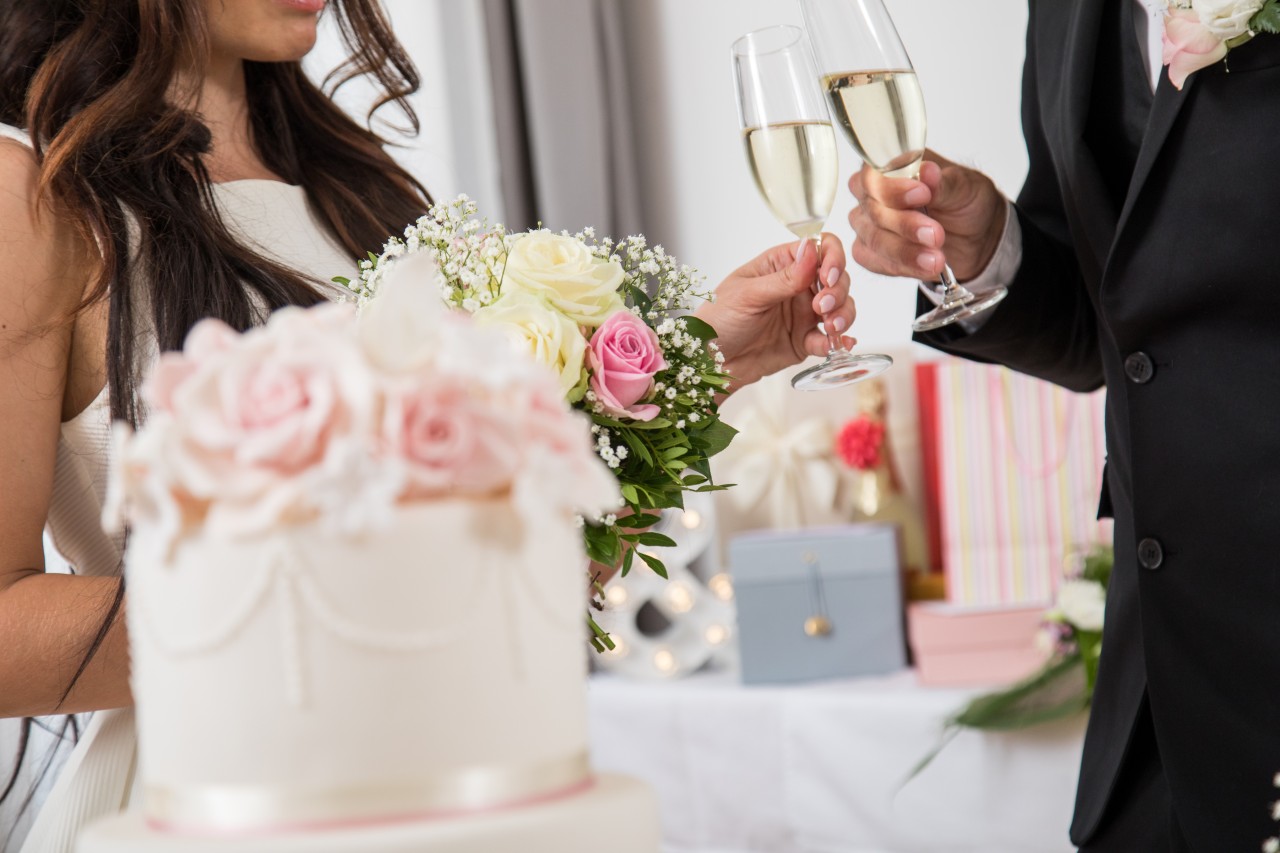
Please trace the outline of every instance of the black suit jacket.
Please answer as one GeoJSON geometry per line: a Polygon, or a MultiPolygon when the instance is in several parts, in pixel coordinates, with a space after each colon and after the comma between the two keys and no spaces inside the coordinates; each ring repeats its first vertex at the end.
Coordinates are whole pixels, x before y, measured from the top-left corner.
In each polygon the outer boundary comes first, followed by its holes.
{"type": "Polygon", "coordinates": [[[1192,75],[1181,93],[1162,75],[1127,198],[1117,211],[1083,136],[1092,94],[1119,81],[1092,79],[1104,0],[1030,0],[1022,116],[1031,167],[1016,206],[1024,240],[1023,261],[1006,300],[972,336],[952,328],[919,339],[949,353],[1005,365],[1082,392],[1107,385],[1107,448],[1104,506],[1116,519],[1116,566],[1108,597],[1102,663],[1083,756],[1072,839],[1083,844],[1095,833],[1110,797],[1146,693],[1177,822],[1195,851],[1255,851],[1277,828],[1269,814],[1280,764],[1280,35],[1261,35],[1229,54],[1229,72],[1221,63],[1192,75]]]}

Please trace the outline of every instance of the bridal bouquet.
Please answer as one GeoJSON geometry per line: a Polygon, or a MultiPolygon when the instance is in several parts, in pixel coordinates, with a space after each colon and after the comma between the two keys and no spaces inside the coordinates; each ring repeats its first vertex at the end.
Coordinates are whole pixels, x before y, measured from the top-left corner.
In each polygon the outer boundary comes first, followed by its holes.
{"type": "MultiPolygon", "coordinates": [[[[649,530],[663,508],[682,507],[684,492],[723,489],[712,483],[709,459],[728,445],[736,432],[719,418],[716,396],[729,388],[729,378],[711,326],[687,314],[698,300],[710,298],[698,273],[637,235],[620,241],[597,237],[591,228],[575,234],[542,230],[513,234],[478,217],[477,206],[464,196],[438,206],[361,263],[357,280],[334,279],[351,290],[359,306],[377,305],[384,277],[407,257],[422,254],[433,260],[440,272],[420,285],[437,289],[444,303],[473,317],[477,325],[499,330],[515,347],[550,369],[565,400],[591,418],[595,452],[616,476],[624,502],[620,511],[583,519],[587,553],[594,561],[629,572],[637,557],[658,574],[667,575],[662,561],[646,549],[675,545],[669,537],[649,530]]],[[[609,638],[597,629],[597,639],[607,648],[609,638]]]]}

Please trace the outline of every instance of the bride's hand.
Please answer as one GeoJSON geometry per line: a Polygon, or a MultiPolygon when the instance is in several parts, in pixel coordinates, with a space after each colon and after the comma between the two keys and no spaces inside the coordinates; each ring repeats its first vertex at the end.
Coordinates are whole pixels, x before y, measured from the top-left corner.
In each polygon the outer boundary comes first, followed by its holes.
{"type": "MultiPolygon", "coordinates": [[[[824,318],[830,331],[844,333],[851,327],[857,311],[850,296],[845,251],[838,237],[824,233],[820,254],[809,239],[772,248],[730,275],[717,289],[715,300],[702,306],[695,314],[715,328],[735,389],[800,362],[810,355],[825,355],[830,348],[827,339],[816,325],[824,318]],[[818,275],[823,283],[823,290],[815,296],[811,288],[818,275]]],[[[853,339],[845,337],[846,346],[853,346],[853,339]]]]}

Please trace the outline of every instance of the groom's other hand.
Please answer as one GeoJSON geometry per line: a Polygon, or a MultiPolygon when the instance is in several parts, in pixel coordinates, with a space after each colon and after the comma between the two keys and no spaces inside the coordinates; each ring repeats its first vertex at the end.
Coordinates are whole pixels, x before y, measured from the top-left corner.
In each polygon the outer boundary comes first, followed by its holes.
{"type": "MultiPolygon", "coordinates": [[[[810,239],[771,248],[733,273],[717,287],[715,300],[702,306],[695,314],[713,327],[736,388],[791,366],[811,355],[825,355],[830,348],[826,337],[817,327],[822,319],[833,332],[843,334],[850,329],[857,314],[850,293],[844,246],[836,236],[824,233],[819,250],[810,239]],[[823,284],[816,296],[812,288],[816,280],[823,284]]],[[[857,342],[845,337],[847,347],[857,342]]]]}
{"type": "Polygon", "coordinates": [[[999,246],[1007,208],[1006,199],[986,174],[951,162],[928,150],[918,180],[887,177],[866,166],[852,176],[849,186],[858,203],[849,215],[849,221],[857,236],[850,252],[854,261],[871,272],[914,279],[934,280],[941,274],[944,263],[948,261],[960,282],[974,278],[985,269],[999,246]]]}

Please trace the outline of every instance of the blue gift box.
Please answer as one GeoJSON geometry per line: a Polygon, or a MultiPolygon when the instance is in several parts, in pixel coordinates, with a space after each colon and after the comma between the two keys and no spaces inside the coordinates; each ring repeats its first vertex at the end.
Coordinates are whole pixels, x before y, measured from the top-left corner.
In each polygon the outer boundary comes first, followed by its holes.
{"type": "Polygon", "coordinates": [[[730,569],[733,578],[744,683],[774,683],[884,674],[907,667],[903,626],[902,579],[897,527],[871,523],[788,532],[762,531],[737,536],[730,542],[730,569]]]}

